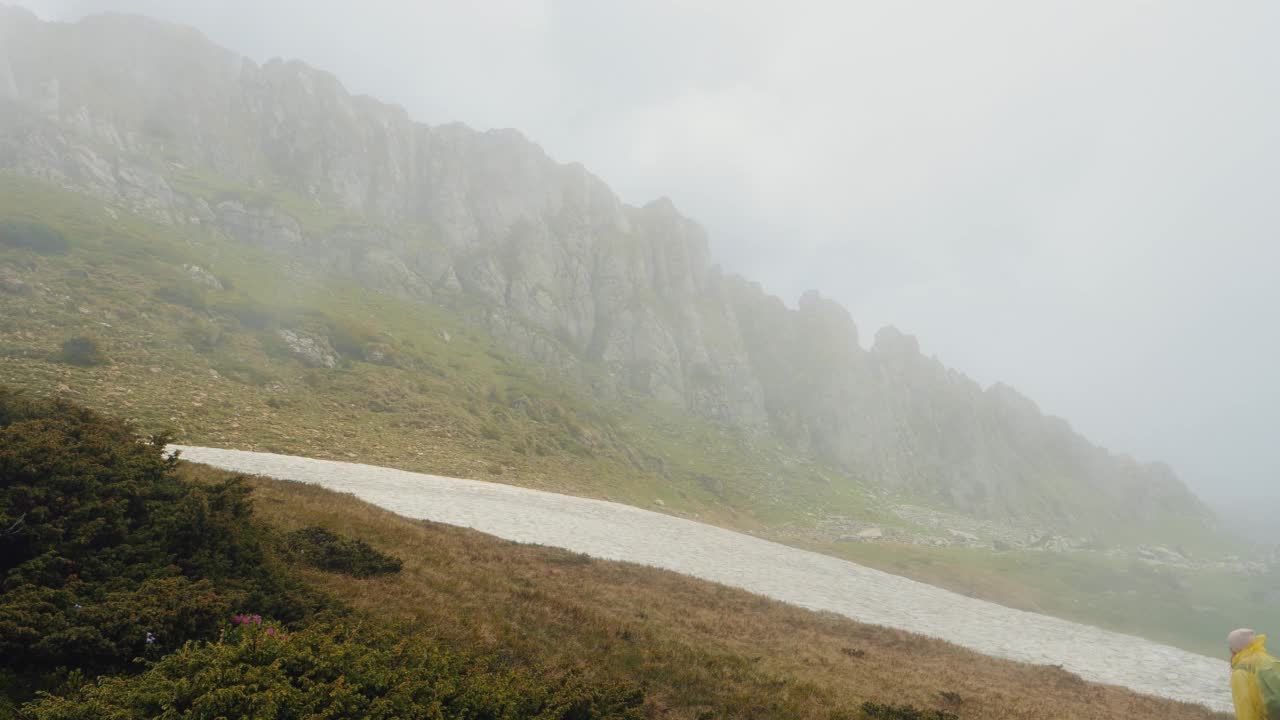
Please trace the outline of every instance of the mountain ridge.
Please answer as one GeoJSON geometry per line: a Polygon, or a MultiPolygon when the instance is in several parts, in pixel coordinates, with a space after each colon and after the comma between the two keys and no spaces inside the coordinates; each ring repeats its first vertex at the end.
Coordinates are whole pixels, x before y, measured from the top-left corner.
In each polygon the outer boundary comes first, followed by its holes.
{"type": "Polygon", "coordinates": [[[457,123],[435,126],[414,122],[405,109],[347,93],[335,76],[298,61],[255,63],[216,46],[194,30],[124,15],[96,16],[71,25],[44,23],[25,11],[0,8],[0,171],[64,186],[168,224],[209,226],[232,240],[347,273],[385,292],[458,308],[523,356],[600,393],[647,396],[749,432],[774,432],[794,447],[854,475],[932,495],[968,513],[1039,517],[1071,526],[1101,512],[1112,522],[1154,523],[1171,516],[1210,522],[1211,514],[1166,465],[1139,462],[1094,445],[1010,387],[997,383],[986,388],[920,352],[916,338],[887,326],[864,351],[849,311],[816,292],[805,293],[793,309],[746,278],[724,273],[712,264],[705,231],[664,197],[637,208],[624,203],[579,163],[560,164],[514,129],[478,132],[457,123]]]}

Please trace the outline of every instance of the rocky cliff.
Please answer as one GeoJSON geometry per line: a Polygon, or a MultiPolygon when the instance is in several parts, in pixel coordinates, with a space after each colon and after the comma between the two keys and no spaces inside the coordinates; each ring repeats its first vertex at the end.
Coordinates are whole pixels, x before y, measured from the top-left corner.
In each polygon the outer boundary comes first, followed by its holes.
{"type": "Polygon", "coordinates": [[[560,165],[514,130],[477,132],[460,125],[430,126],[413,121],[403,109],[347,93],[335,77],[297,62],[271,61],[261,66],[213,45],[196,31],[129,16],[99,16],[73,24],[44,23],[24,11],[0,8],[0,171],[67,187],[166,224],[207,226],[226,237],[358,278],[384,291],[455,306],[540,366],[614,396],[647,396],[755,433],[776,433],[796,448],[858,475],[940,498],[968,512],[1076,521],[1090,515],[1118,522],[1159,522],[1172,516],[1207,518],[1208,513],[1165,466],[1138,464],[1093,445],[1007,386],[986,388],[922,355],[914,338],[887,327],[863,350],[855,323],[842,307],[811,292],[793,310],[743,279],[722,274],[710,263],[704,231],[664,199],[639,208],[624,205],[603,182],[578,165],[560,165]]]}

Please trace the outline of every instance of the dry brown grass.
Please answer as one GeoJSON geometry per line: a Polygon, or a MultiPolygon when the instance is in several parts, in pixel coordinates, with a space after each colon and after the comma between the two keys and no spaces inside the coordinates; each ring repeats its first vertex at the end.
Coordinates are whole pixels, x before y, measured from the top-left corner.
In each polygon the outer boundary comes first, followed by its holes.
{"type": "MultiPolygon", "coordinates": [[[[556,549],[512,543],[473,531],[403,518],[349,496],[298,483],[255,478],[257,515],[282,531],[314,524],[352,535],[404,559],[404,571],[398,575],[366,580],[306,570],[307,578],[364,611],[413,620],[426,635],[497,654],[518,663],[579,669],[596,676],[640,682],[648,689],[647,715],[674,718],[855,718],[863,701],[902,703],[949,710],[964,718],[1043,720],[1065,718],[1190,720],[1217,717],[1203,708],[1138,695],[1118,688],[1089,684],[1060,669],[1025,665],[986,657],[940,641],[795,608],[741,591],[647,567],[595,560],[556,549]]],[[[219,471],[185,464],[183,472],[194,479],[216,476],[219,471]]]]}

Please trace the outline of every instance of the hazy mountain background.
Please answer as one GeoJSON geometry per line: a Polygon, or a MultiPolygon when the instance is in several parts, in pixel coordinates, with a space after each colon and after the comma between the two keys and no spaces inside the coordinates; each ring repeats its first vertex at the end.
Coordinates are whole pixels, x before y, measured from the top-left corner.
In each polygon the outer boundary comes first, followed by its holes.
{"type": "MultiPolygon", "coordinates": [[[[531,363],[605,398],[649,398],[739,431],[769,434],[802,454],[864,481],[911,492],[980,517],[1034,518],[1049,527],[1078,528],[1134,524],[1150,528],[1208,515],[1166,465],[1136,462],[1095,446],[1006,384],[984,387],[921,352],[916,338],[886,326],[864,350],[857,326],[843,306],[809,291],[794,311],[745,278],[724,274],[713,264],[705,231],[665,199],[630,207],[581,165],[560,165],[516,131],[477,132],[462,126],[417,124],[402,109],[348,93],[334,76],[298,62],[251,63],[184,28],[126,15],[97,16],[72,26],[42,23],[19,11],[8,11],[0,28],[5,110],[0,120],[0,165],[6,173],[80,191],[183,234],[211,232],[195,245],[232,241],[279,256],[285,278],[330,271],[356,278],[363,287],[418,302],[431,301],[452,307],[531,363]]],[[[281,340],[316,365],[333,369],[341,359],[389,363],[391,348],[346,341],[332,325],[316,331],[293,322],[257,338],[264,350],[281,340]]],[[[219,324],[218,335],[251,327],[242,312],[210,307],[203,295],[181,302],[219,324]]],[[[5,270],[26,288],[22,275],[40,269],[27,262],[5,270]]],[[[224,342],[193,343],[213,355],[224,342]]],[[[161,288],[162,300],[192,294],[161,288]]],[[[202,284],[225,292],[227,283],[215,279],[202,284]]],[[[105,294],[105,279],[83,285],[105,294]]],[[[309,297],[303,304],[314,311],[323,300],[309,297]]]]}
{"type": "Polygon", "coordinates": [[[518,126],[559,159],[582,161],[636,206],[665,194],[707,227],[714,258],[792,301],[812,286],[847,305],[864,329],[892,323],[920,336],[925,349],[983,382],[1008,381],[1107,446],[1171,461],[1199,492],[1218,500],[1263,494],[1280,472],[1269,435],[1280,422],[1274,272],[1278,259],[1273,173],[1277,160],[1279,50],[1270,42],[1280,11],[1268,3],[1127,2],[1085,7],[1069,3],[933,3],[923,6],[720,3],[487,3],[472,9],[449,3],[376,2],[353,7],[289,3],[41,0],[21,3],[46,17],[68,19],[101,10],[135,11],[195,25],[219,42],[259,60],[295,55],[338,73],[351,89],[400,103],[425,122],[465,121],[479,128],[518,126]]]}

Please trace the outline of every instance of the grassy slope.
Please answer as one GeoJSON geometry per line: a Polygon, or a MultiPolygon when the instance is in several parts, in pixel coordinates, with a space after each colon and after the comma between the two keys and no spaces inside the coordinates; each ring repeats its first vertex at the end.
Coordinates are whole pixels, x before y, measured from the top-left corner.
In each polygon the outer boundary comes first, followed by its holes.
{"type": "MultiPolygon", "coordinates": [[[[1119,689],[1088,685],[1059,669],[1027,666],[980,656],[944,643],[791,607],[740,591],[654,569],[595,560],[554,549],[509,543],[473,531],[405,519],[344,495],[301,484],[255,478],[255,514],[284,531],[314,524],[361,538],[406,560],[401,574],[367,581],[309,570],[306,578],[361,608],[405,618],[444,641],[509,653],[514,658],[579,668],[592,675],[643,682],[647,689],[646,714],[651,717],[690,718],[784,717],[789,718],[859,717],[851,711],[866,700],[956,711],[962,718],[1047,720],[1051,718],[1184,719],[1212,717],[1201,708],[1142,697],[1119,689]]],[[[181,473],[198,481],[220,477],[221,472],[184,463],[181,473]]]]}
{"type": "Polygon", "coordinates": [[[1136,635],[1215,657],[1222,656],[1226,631],[1237,626],[1280,627],[1280,608],[1256,592],[1275,583],[1272,577],[1245,578],[1214,570],[1169,570],[1140,563],[1081,553],[993,552],[980,549],[845,543],[809,548],[917,579],[969,596],[994,599],[1007,606],[1046,614],[1136,635]]]}
{"type": "Polygon", "coordinates": [[[0,248],[0,260],[35,268],[22,272],[27,284],[49,289],[40,295],[0,295],[6,309],[0,337],[10,378],[47,391],[64,383],[79,400],[127,412],[146,429],[172,428],[186,441],[365,459],[421,470],[493,478],[518,470],[522,484],[647,504],[660,497],[672,509],[716,515],[752,510],[771,483],[795,488],[813,504],[836,504],[857,509],[862,492],[850,482],[834,488],[821,478],[837,476],[805,461],[786,460],[774,449],[646,402],[610,408],[537,378],[489,339],[473,332],[442,306],[408,302],[364,290],[342,279],[293,274],[281,282],[280,259],[191,230],[154,227],[124,216],[117,221],[91,200],[0,178],[0,217],[39,220],[65,231],[76,246],[68,256],[42,256],[0,248]],[[282,350],[272,330],[280,325],[356,337],[360,343],[387,347],[403,368],[356,362],[331,370],[306,368],[282,350]],[[63,339],[83,333],[96,337],[113,361],[109,367],[78,368],[48,363],[63,339]],[[189,281],[180,267],[187,262],[205,267],[230,284],[232,290],[211,291],[189,281]],[[660,458],[665,468],[655,473],[644,466],[660,458]],[[724,485],[697,479],[702,476],[728,479],[724,485]]]}
{"type": "MultiPolygon", "coordinates": [[[[878,523],[890,521],[857,482],[757,438],[747,438],[648,401],[612,405],[543,380],[440,305],[404,301],[362,289],[349,281],[292,270],[282,279],[283,260],[212,236],[198,228],[160,228],[77,195],[0,176],[0,220],[35,220],[63,230],[74,246],[69,254],[43,255],[0,247],[0,268],[18,268],[29,292],[0,292],[0,380],[41,393],[59,392],[88,405],[134,418],[144,430],[174,429],[182,442],[364,461],[408,469],[500,481],[643,505],[662,499],[668,511],[755,533],[787,525],[789,538],[824,511],[878,523]],[[376,345],[398,360],[398,367],[355,361],[330,370],[306,368],[283,349],[273,330],[281,326],[316,329],[356,347],[376,345]],[[75,335],[93,335],[113,361],[107,366],[81,368],[51,361],[61,341],[75,335]],[[197,263],[222,278],[229,288],[218,292],[192,282],[181,267],[197,263]]],[[[1216,649],[1222,622],[1273,627],[1279,618],[1241,592],[1209,614],[1182,594],[1148,583],[1121,583],[1120,594],[1107,595],[1068,580],[1077,573],[1116,576],[1114,569],[1087,558],[1080,569],[1042,553],[1019,559],[990,552],[846,544],[818,548],[982,597],[1166,640],[1201,652],[1216,649]],[[1136,588],[1139,600],[1121,593],[1136,588]]],[[[1207,584],[1221,596],[1223,583],[1207,584]]]]}

